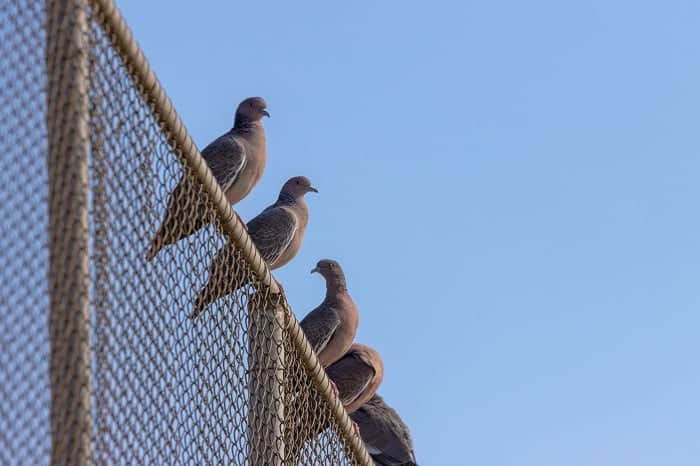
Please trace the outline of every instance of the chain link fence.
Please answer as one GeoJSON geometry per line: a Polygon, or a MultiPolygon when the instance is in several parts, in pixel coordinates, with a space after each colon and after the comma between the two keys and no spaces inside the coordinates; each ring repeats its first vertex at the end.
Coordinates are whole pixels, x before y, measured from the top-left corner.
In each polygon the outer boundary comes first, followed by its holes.
{"type": "Polygon", "coordinates": [[[327,379],[285,300],[204,163],[116,9],[109,0],[0,0],[0,132],[5,149],[0,172],[0,213],[2,220],[0,285],[2,350],[0,354],[0,465],[39,464],[72,465],[99,464],[367,465],[372,464],[340,403],[332,396],[327,379]],[[237,247],[228,272],[232,280],[248,284],[238,291],[215,302],[196,320],[187,319],[196,296],[207,279],[209,263],[219,249],[229,243],[237,247]],[[188,212],[187,221],[207,226],[163,250],[151,261],[146,260],[149,243],[163,219],[173,187],[182,179],[187,183],[173,203],[188,212]]]}

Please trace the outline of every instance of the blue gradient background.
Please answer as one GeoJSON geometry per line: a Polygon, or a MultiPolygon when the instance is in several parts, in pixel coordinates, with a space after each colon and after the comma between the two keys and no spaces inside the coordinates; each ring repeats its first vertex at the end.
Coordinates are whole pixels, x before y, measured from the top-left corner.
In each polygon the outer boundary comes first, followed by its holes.
{"type": "Polygon", "coordinates": [[[118,3],[151,63],[200,148],[231,126],[236,103],[248,95],[263,95],[273,116],[267,122],[270,164],[258,188],[238,206],[243,218],[250,218],[274,200],[283,181],[295,174],[309,175],[321,193],[310,199],[311,221],[303,249],[296,259],[277,273],[299,318],[322,300],[323,279],[308,272],[320,257],[337,258],[346,269],[351,293],[362,311],[358,339],[377,348],[385,358],[386,376],[380,391],[411,427],[420,465],[539,466],[700,465],[700,342],[700,241],[699,237],[700,157],[700,3],[693,1],[563,1],[309,2],[188,2],[123,0],[118,3]]]}

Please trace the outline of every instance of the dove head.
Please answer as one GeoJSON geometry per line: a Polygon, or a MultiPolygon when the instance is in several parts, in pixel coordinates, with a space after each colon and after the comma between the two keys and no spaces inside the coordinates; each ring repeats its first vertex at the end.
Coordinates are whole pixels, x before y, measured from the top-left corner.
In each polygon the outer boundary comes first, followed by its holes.
{"type": "MultiPolygon", "coordinates": [[[[361,343],[353,343],[347,353],[354,353],[358,355],[361,360],[373,368],[375,372],[375,378],[379,378],[380,383],[383,377],[384,371],[383,360],[377,351],[370,347],[361,343]]],[[[368,398],[374,395],[374,391],[368,398]]]]}
{"type": "Polygon", "coordinates": [[[318,192],[318,190],[312,186],[311,182],[308,178],[301,176],[290,178],[285,184],[284,184],[280,193],[279,200],[284,202],[297,203],[307,192],[318,192]]]}
{"type": "Polygon", "coordinates": [[[316,268],[312,269],[311,273],[319,273],[325,278],[328,291],[330,292],[347,291],[345,276],[341,267],[337,261],[329,259],[323,259],[317,262],[316,268]]]}
{"type": "Polygon", "coordinates": [[[363,344],[357,343],[353,343],[346,354],[353,354],[374,370],[374,375],[359,397],[349,404],[346,408],[349,413],[353,412],[374,396],[383,379],[384,369],[383,360],[377,351],[363,344]]]}
{"type": "Polygon", "coordinates": [[[259,121],[265,116],[269,117],[270,116],[267,110],[267,105],[264,99],[260,97],[249,97],[240,103],[237,109],[235,119],[235,126],[238,126],[259,121]]]}

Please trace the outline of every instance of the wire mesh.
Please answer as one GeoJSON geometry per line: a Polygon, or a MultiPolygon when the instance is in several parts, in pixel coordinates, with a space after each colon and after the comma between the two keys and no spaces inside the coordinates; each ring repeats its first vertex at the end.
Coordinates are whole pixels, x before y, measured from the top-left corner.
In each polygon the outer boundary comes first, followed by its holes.
{"type": "Polygon", "coordinates": [[[0,355],[0,464],[157,464],[326,465],[367,464],[366,453],[347,432],[347,418],[339,415],[319,380],[320,366],[308,355],[284,296],[273,292],[245,254],[237,248],[228,273],[233,281],[247,285],[212,304],[199,319],[188,319],[195,297],[206,281],[210,261],[231,235],[206,183],[174,141],[173,133],[148,97],[152,89],[116,44],[129,42],[122,29],[114,27],[114,12],[108,1],[65,0],[61,1],[1,0],[0,47],[3,58],[0,75],[0,132],[6,151],[0,172],[0,211],[3,221],[0,242],[0,283],[2,351],[0,355]],[[162,223],[167,207],[187,212],[185,223],[172,228],[197,232],[165,248],[150,261],[146,260],[150,240],[162,223]]]}

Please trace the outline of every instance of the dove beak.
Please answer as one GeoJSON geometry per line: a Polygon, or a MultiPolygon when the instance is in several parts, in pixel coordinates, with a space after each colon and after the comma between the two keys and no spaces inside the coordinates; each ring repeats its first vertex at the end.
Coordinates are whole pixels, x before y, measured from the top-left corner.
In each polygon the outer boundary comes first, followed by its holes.
{"type": "Polygon", "coordinates": [[[316,187],[311,186],[309,188],[308,186],[308,191],[316,193],[320,192],[315,188],[316,187]]]}
{"type": "Polygon", "coordinates": [[[314,267],[311,271],[311,274],[316,273],[320,273],[320,270],[318,266],[314,267]]]}
{"type": "Polygon", "coordinates": [[[267,117],[270,118],[270,116],[269,112],[265,109],[263,111],[262,109],[262,114],[267,117]]]}

